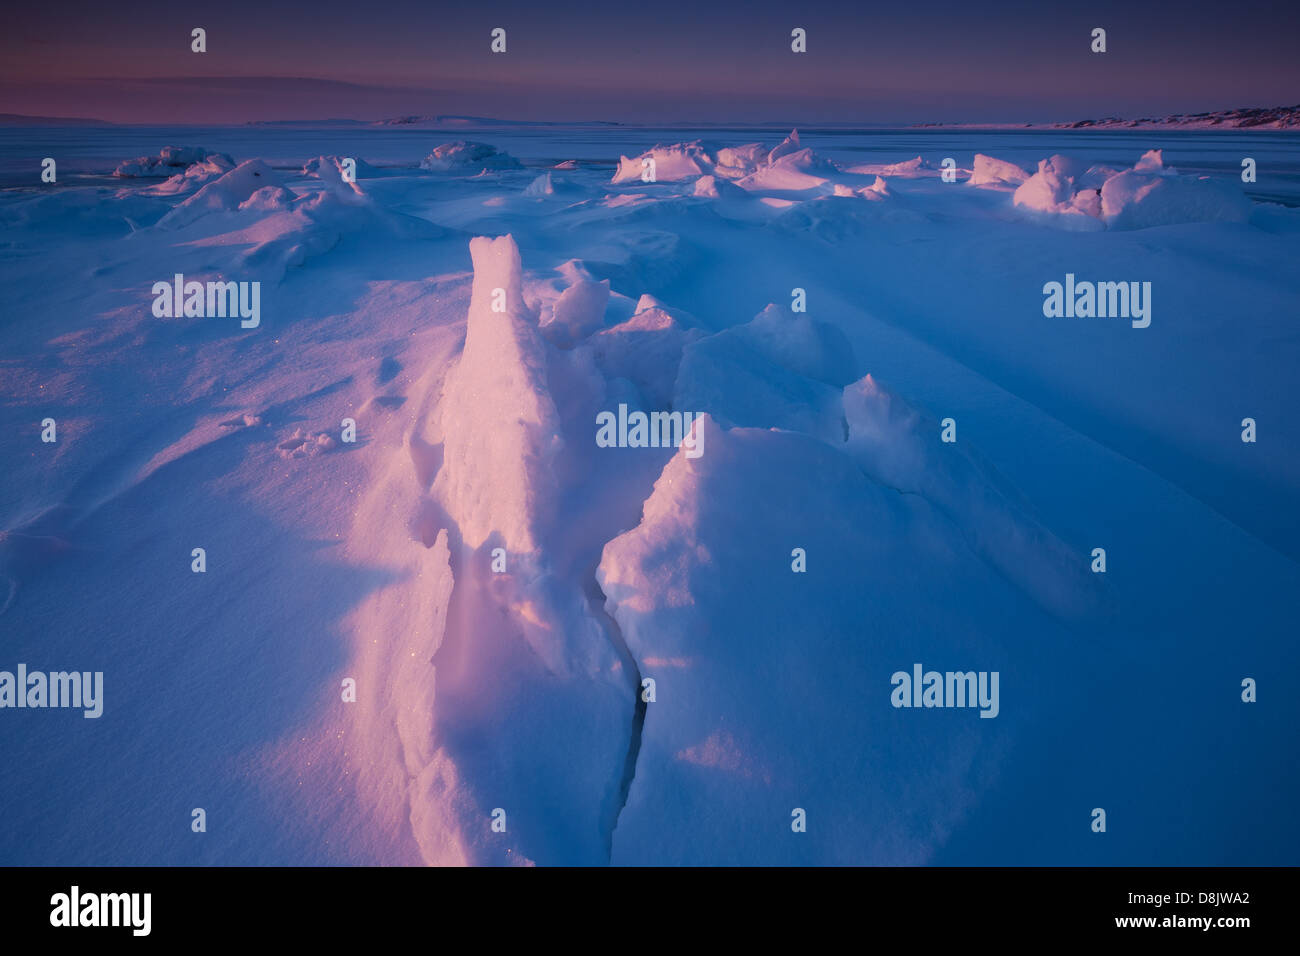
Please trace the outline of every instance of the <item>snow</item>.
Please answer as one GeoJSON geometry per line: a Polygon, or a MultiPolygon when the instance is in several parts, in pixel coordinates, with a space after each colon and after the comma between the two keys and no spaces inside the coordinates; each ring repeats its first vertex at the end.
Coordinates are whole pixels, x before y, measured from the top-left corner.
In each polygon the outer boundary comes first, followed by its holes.
{"type": "Polygon", "coordinates": [[[170,177],[184,172],[187,167],[209,161],[219,163],[228,168],[234,165],[234,160],[227,154],[213,152],[200,147],[167,146],[162,148],[157,156],[147,156],[122,162],[114,171],[114,175],[121,177],[170,177]]]}
{"type": "Polygon", "coordinates": [[[618,168],[610,182],[614,184],[648,181],[643,177],[649,177],[649,162],[653,161],[654,177],[652,181],[666,183],[690,180],[713,171],[714,162],[699,142],[668,145],[659,145],[635,157],[620,156],[618,168]]]}
{"type": "Polygon", "coordinates": [[[1294,415],[1300,216],[1286,180],[1243,184],[1238,165],[1244,137],[1263,171],[1286,166],[1289,133],[719,131],[541,127],[475,132],[486,141],[438,146],[404,124],[392,129],[204,131],[216,151],[169,152],[162,176],[108,179],[121,157],[153,149],[157,131],[91,130],[92,180],[0,192],[6,318],[0,336],[0,618],[10,666],[104,670],[104,716],[4,710],[0,741],[16,772],[0,777],[0,859],[17,864],[1288,864],[1300,833],[1295,815],[1260,807],[1259,793],[1294,796],[1288,733],[1300,718],[1292,597],[1300,588],[1300,435],[1294,415]],[[1152,323],[1043,316],[1042,288],[1070,272],[1080,280],[1151,282],[1152,323]],[[1000,673],[1000,713],[892,707],[891,674],[924,668],[1000,673]],[[262,322],[152,315],[152,286],[180,272],[188,280],[259,281],[262,322]],[[694,448],[597,446],[597,415],[690,413],[694,448]],[[983,188],[961,189],[937,175],[949,155],[983,188]],[[1090,840],[1088,810],[1109,808],[1112,831],[1090,840]],[[1240,702],[1244,676],[1261,679],[1259,704],[1240,702]],[[1191,842],[1175,805],[1207,821],[1191,842]],[[188,812],[208,808],[209,833],[190,834],[188,812]],[[1205,741],[1232,740],[1205,773],[1205,741]],[[1240,441],[1245,416],[1258,420],[1259,442],[1240,441]],[[357,183],[344,180],[342,159],[360,156],[357,183]],[[641,158],[656,159],[656,184],[641,182],[641,158]],[[45,417],[58,420],[58,442],[39,440],[45,417]],[[194,547],[206,549],[207,572],[189,570],[194,547]]]}
{"type": "Polygon", "coordinates": [[[1239,190],[1207,177],[1180,176],[1175,169],[1164,166],[1161,150],[1150,150],[1129,170],[1121,171],[1095,166],[1083,169],[1082,163],[1057,154],[1040,162],[1038,171],[1014,191],[1014,205],[1036,214],[1046,214],[1046,222],[1072,229],[1138,229],[1189,222],[1245,222],[1250,218],[1251,204],[1239,190]]]}
{"type": "Polygon", "coordinates": [[[745,191],[726,179],[721,179],[715,175],[706,175],[696,180],[691,192],[695,197],[711,199],[731,199],[742,198],[746,196],[745,191]]]}
{"type": "Polygon", "coordinates": [[[718,151],[715,171],[717,175],[732,179],[741,178],[757,170],[762,163],[767,152],[759,142],[733,147],[723,147],[718,151]]]}
{"type": "Polygon", "coordinates": [[[941,170],[918,155],[913,159],[895,163],[870,163],[844,166],[845,173],[861,175],[873,175],[879,177],[892,177],[915,178],[939,175],[941,170]]]}
{"type": "Polygon", "coordinates": [[[476,172],[484,170],[498,170],[519,168],[519,163],[515,158],[488,144],[462,140],[439,145],[421,161],[420,168],[431,171],[444,172],[476,172]]]}
{"type": "Polygon", "coordinates": [[[549,320],[542,327],[543,334],[551,341],[563,348],[571,347],[579,341],[602,327],[610,293],[609,279],[598,282],[587,279],[579,279],[563,291],[553,305],[549,320]]]}
{"type": "MultiPolygon", "coordinates": [[[[802,149],[792,152],[782,153],[772,162],[740,180],[735,184],[746,191],[782,198],[792,198],[791,194],[798,195],[820,190],[828,184],[827,175],[833,171],[831,164],[815,156],[811,149],[802,149]]],[[[772,154],[778,154],[779,146],[772,154]]]]}
{"type": "Polygon", "coordinates": [[[648,706],[634,786],[615,835],[613,863],[637,865],[670,858],[680,864],[910,864],[928,862],[982,788],[959,783],[970,769],[997,763],[1007,728],[956,710],[936,721],[907,720],[863,690],[911,660],[1003,660],[1005,653],[990,646],[977,653],[969,637],[982,630],[958,595],[979,593],[977,619],[989,621],[1017,604],[998,576],[965,562],[945,521],[921,501],[903,497],[874,483],[840,450],[802,434],[759,428],[723,429],[706,417],[703,457],[675,456],[656,483],[639,526],[606,545],[598,574],[610,608],[645,675],[656,678],[656,699],[648,706]],[[802,547],[816,573],[791,574],[791,553],[802,547]],[[794,807],[807,811],[807,834],[790,831],[794,807]],[[943,579],[951,583],[937,595],[927,582],[943,579]],[[907,633],[928,635],[918,645],[907,633]]]}
{"type": "Polygon", "coordinates": [[[543,197],[554,195],[555,191],[551,173],[547,172],[538,177],[529,184],[524,191],[524,195],[532,197],[543,197]]]}
{"type": "Polygon", "coordinates": [[[790,134],[777,146],[770,151],[767,158],[767,164],[772,165],[785,156],[797,153],[802,149],[797,130],[792,130],[790,134]]]}
{"type": "Polygon", "coordinates": [[[1245,222],[1250,218],[1251,204],[1237,189],[1208,178],[1146,173],[1140,166],[1107,179],[1101,190],[1102,216],[1110,229],[1137,229],[1191,222],[1245,222]]]}
{"type": "Polygon", "coordinates": [[[444,462],[435,491],[459,526],[466,542],[475,549],[496,533],[509,551],[527,554],[537,549],[537,517],[555,495],[550,463],[560,448],[555,408],[547,393],[545,359],[535,319],[524,302],[520,256],[512,237],[494,239],[479,237],[469,244],[475,271],[464,352],[443,396],[444,462]],[[494,311],[495,298],[503,292],[503,311],[494,311]]]}
{"type": "MultiPolygon", "coordinates": [[[[331,155],[313,158],[303,165],[302,170],[303,175],[320,175],[323,168],[328,175],[331,168],[339,173],[341,178],[345,157],[331,155]]],[[[346,157],[352,160],[356,179],[369,178],[381,175],[381,171],[359,157],[346,157]]]]}
{"type": "Polygon", "coordinates": [[[206,158],[184,168],[183,172],[176,173],[163,182],[152,186],[143,191],[149,195],[162,196],[174,196],[189,195],[232,170],[235,164],[230,158],[220,154],[211,154],[206,158]]]}
{"type": "Polygon", "coordinates": [[[162,217],[158,223],[159,228],[174,229],[186,226],[204,216],[223,211],[232,211],[251,201],[254,209],[263,210],[282,207],[289,194],[283,191],[274,191],[280,184],[280,176],[262,161],[254,159],[242,163],[200,189],[162,217]],[[273,193],[261,193],[256,201],[253,197],[266,187],[272,189],[273,193]]]}
{"type": "Polygon", "coordinates": [[[979,153],[975,153],[973,172],[968,182],[971,185],[1019,185],[1029,178],[1027,173],[1020,167],[1010,162],[979,153]]]}

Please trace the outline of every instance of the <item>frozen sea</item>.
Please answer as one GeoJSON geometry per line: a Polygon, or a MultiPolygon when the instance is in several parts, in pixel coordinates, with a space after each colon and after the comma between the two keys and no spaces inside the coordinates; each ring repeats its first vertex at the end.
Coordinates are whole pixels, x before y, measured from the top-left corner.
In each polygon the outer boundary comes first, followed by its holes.
{"type": "Polygon", "coordinates": [[[0,864],[1280,864],[1300,860],[1297,605],[1300,588],[1300,134],[1262,131],[869,130],[726,128],[571,126],[435,129],[259,127],[0,129],[0,705],[14,670],[103,672],[103,716],[47,707],[0,707],[0,864]],[[1149,321],[1045,314],[1045,285],[1077,281],[1143,284],[1149,321]],[[185,280],[259,284],[258,319],[161,313],[155,287],[185,280]],[[913,671],[997,676],[997,705],[936,707],[897,689],[913,671]],[[682,448],[600,439],[601,415],[699,413],[682,448]],[[113,168],[173,144],[227,154],[172,180],[113,178],[113,168]],[[435,146],[463,138],[517,158],[420,169],[435,146]],[[57,185],[38,182],[45,156],[58,159],[57,185]],[[330,157],[363,160],[355,185],[330,157]]]}
{"type": "MultiPolygon", "coordinates": [[[[312,155],[363,156],[376,165],[412,165],[429,153],[431,143],[463,138],[491,142],[530,165],[547,166],[566,160],[612,168],[620,154],[637,155],[649,145],[702,139],[727,144],[759,140],[777,142],[789,131],[787,127],[638,127],[614,125],[471,127],[461,130],[394,127],[286,127],[280,126],[216,127],[0,128],[0,186],[24,185],[45,155],[57,154],[64,172],[88,178],[107,174],[125,157],[156,153],[159,144],[197,143],[240,159],[260,158],[272,165],[291,167],[312,155]]],[[[1094,162],[1122,167],[1155,145],[1166,149],[1168,162],[1189,173],[1227,174],[1239,171],[1242,157],[1250,156],[1268,172],[1254,198],[1300,206],[1300,171],[1296,159],[1298,134],[1294,131],[1106,130],[1032,130],[913,128],[857,130],[809,127],[799,130],[804,143],[832,159],[848,163],[893,162],[900,154],[919,155],[936,164],[948,156],[967,168],[977,150],[1032,168],[1040,158],[1064,152],[1094,162]]]]}

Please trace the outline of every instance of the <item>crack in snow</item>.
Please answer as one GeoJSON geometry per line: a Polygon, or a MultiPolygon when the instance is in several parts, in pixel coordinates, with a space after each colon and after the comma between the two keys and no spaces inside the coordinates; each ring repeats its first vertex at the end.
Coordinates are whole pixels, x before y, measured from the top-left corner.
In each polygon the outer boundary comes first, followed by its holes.
{"type": "Polygon", "coordinates": [[[642,698],[642,675],[617,622],[606,608],[606,596],[596,579],[594,566],[589,573],[586,582],[587,595],[593,616],[601,623],[616,653],[631,675],[635,704],[629,742],[620,779],[617,804],[606,838],[609,860],[612,864],[613,840],[623,810],[626,806],[636,771],[648,703],[642,698]]]}

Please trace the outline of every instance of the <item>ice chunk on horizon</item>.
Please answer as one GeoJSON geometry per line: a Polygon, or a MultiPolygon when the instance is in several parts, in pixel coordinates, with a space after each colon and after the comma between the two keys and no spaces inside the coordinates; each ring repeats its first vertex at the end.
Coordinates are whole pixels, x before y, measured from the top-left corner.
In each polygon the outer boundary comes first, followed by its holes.
{"type": "Polygon", "coordinates": [[[791,133],[777,146],[770,151],[767,158],[767,164],[771,165],[781,158],[788,155],[798,152],[803,149],[801,145],[797,129],[792,129],[791,133]]]}
{"type": "Polygon", "coordinates": [[[151,196],[183,196],[194,192],[224,175],[235,167],[234,161],[224,154],[211,154],[203,160],[190,165],[161,183],[144,188],[141,192],[151,196]]]}
{"type": "Polygon", "coordinates": [[[648,170],[647,161],[653,160],[654,175],[651,182],[679,182],[695,179],[701,175],[712,174],[715,162],[699,141],[668,145],[659,145],[635,157],[620,156],[618,168],[610,182],[616,184],[642,182],[643,174],[648,170]]]}
{"type": "Polygon", "coordinates": [[[476,172],[483,170],[520,169],[521,165],[514,157],[489,144],[462,140],[439,145],[421,161],[420,168],[427,171],[450,172],[476,172]]]}
{"type": "Polygon", "coordinates": [[[184,171],[186,167],[212,159],[222,163],[228,168],[233,168],[235,164],[233,158],[226,154],[213,151],[200,147],[167,146],[162,148],[156,157],[141,157],[121,163],[114,171],[115,176],[127,178],[136,177],[171,177],[184,171]]]}

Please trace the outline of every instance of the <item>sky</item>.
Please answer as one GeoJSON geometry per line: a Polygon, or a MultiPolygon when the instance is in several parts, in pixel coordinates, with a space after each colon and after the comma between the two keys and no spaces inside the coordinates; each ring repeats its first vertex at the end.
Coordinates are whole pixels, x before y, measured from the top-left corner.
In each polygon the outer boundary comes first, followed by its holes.
{"type": "Polygon", "coordinates": [[[601,120],[651,124],[797,121],[802,123],[1041,122],[1112,116],[1130,117],[1300,103],[1300,3],[1265,0],[1056,4],[1045,2],[839,2],[664,0],[444,3],[437,0],[376,2],[317,0],[308,4],[227,0],[209,7],[137,0],[126,16],[116,5],[70,0],[54,15],[42,4],[13,5],[0,36],[0,113],[86,117],[126,123],[224,123],[455,114],[526,120],[601,120]],[[795,26],[807,30],[807,54],[792,53],[789,34],[795,26]],[[1090,52],[1093,28],[1107,29],[1107,53],[1090,52]],[[507,30],[507,53],[489,51],[494,27],[507,30]],[[206,29],[207,53],[191,52],[191,29],[206,29]]]}

